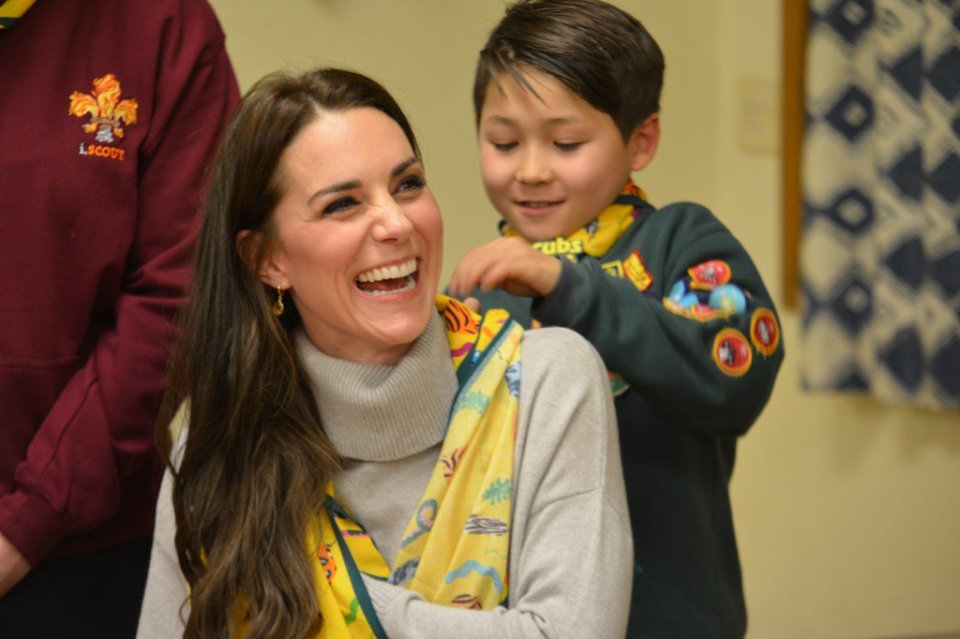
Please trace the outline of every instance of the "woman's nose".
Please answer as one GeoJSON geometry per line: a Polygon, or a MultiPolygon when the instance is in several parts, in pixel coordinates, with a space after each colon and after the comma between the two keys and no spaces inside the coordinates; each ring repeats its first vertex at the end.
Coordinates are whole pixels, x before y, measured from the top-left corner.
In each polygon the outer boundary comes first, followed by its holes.
{"type": "Polygon", "coordinates": [[[377,241],[388,242],[399,242],[408,238],[412,230],[413,226],[404,209],[397,203],[392,200],[384,205],[375,207],[373,211],[375,218],[373,226],[373,236],[377,241]]]}

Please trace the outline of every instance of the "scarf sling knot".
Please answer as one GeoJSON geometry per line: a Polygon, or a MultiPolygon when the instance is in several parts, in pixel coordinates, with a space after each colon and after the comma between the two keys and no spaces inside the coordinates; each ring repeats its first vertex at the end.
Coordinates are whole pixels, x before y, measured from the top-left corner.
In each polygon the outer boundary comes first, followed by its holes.
{"type": "MultiPolygon", "coordinates": [[[[413,590],[431,603],[490,611],[507,600],[514,461],[520,378],[522,328],[504,310],[493,310],[479,316],[454,299],[439,294],[435,305],[444,322],[458,385],[440,455],[425,490],[405,530],[393,570],[362,526],[351,518],[348,508],[337,501],[333,485],[329,488],[324,510],[311,522],[306,533],[307,548],[313,560],[318,601],[323,623],[319,638],[386,638],[362,579],[364,575],[413,590]]],[[[235,636],[244,636],[241,607],[234,619],[235,636]]]]}

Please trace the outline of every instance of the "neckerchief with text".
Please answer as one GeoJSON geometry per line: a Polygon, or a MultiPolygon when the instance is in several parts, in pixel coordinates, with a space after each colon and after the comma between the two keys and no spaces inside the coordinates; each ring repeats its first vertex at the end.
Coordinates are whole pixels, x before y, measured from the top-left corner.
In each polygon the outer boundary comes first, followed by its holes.
{"type": "MultiPolygon", "coordinates": [[[[624,188],[612,204],[605,209],[593,220],[585,226],[565,237],[561,236],[553,240],[533,242],[530,246],[542,253],[566,258],[576,263],[583,254],[599,258],[607,252],[633,222],[636,216],[636,212],[646,198],[646,194],[629,179],[624,188]]],[[[506,236],[515,236],[520,235],[503,221],[501,225],[501,233],[506,236]]]]}

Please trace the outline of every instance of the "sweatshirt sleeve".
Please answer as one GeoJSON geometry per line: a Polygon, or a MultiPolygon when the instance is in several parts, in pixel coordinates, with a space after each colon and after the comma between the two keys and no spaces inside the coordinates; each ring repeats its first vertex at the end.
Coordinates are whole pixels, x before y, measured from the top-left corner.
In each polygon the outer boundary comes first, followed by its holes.
{"type": "Polygon", "coordinates": [[[240,93],[224,48],[222,34],[211,12],[180,26],[194,35],[170,32],[161,58],[149,134],[140,148],[137,196],[137,230],[129,253],[111,327],[101,332],[85,364],[69,380],[29,444],[25,459],[15,468],[16,489],[0,498],[0,531],[36,566],[63,538],[92,532],[109,519],[118,509],[124,480],[156,459],[154,425],[173,329],[173,316],[182,299],[186,271],[195,238],[201,191],[207,164],[240,93]],[[195,46],[198,33],[207,34],[202,48],[195,46]]]}
{"type": "Polygon", "coordinates": [[[631,534],[628,521],[614,411],[603,365],[591,347],[579,336],[560,328],[529,331],[524,336],[514,515],[511,544],[509,605],[489,611],[475,611],[430,604],[412,591],[367,578],[367,588],[388,637],[419,638],[454,636],[460,639],[551,637],[622,637],[626,629],[633,566],[631,534]]]}
{"type": "Polygon", "coordinates": [[[544,324],[568,327],[586,337],[601,355],[608,369],[642,394],[644,398],[675,423],[703,433],[744,433],[767,404],[783,355],[779,323],[773,303],[751,258],[732,234],[706,208],[691,204],[666,206],[647,221],[635,251],[617,265],[621,273],[610,273],[609,265],[590,258],[564,265],[560,283],[550,295],[533,303],[533,316],[544,324]]]}

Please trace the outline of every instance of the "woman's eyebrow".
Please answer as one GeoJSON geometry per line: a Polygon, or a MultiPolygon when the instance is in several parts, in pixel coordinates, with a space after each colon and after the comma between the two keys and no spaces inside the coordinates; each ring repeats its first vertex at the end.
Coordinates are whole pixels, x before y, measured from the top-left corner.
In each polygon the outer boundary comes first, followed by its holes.
{"type": "Polygon", "coordinates": [[[390,174],[392,178],[396,177],[405,171],[410,167],[415,164],[419,163],[421,161],[416,157],[411,155],[411,157],[395,166],[392,170],[390,174]]]}
{"type": "Polygon", "coordinates": [[[332,193],[351,190],[361,187],[361,182],[358,180],[352,180],[331,185],[323,188],[313,193],[307,201],[308,205],[313,202],[316,198],[332,193]]]}

